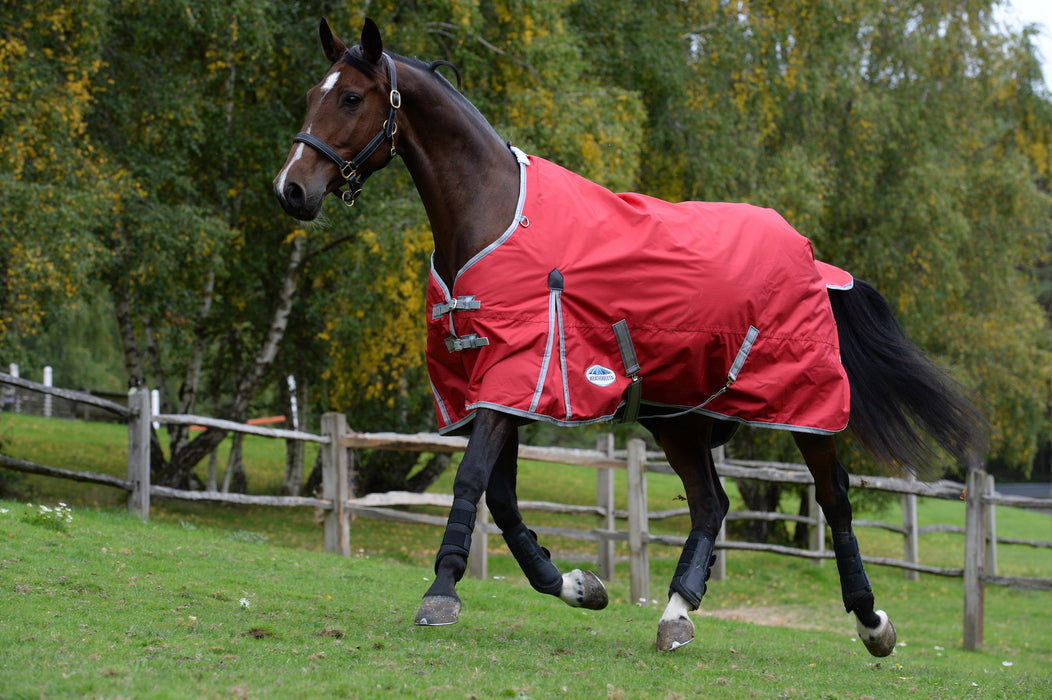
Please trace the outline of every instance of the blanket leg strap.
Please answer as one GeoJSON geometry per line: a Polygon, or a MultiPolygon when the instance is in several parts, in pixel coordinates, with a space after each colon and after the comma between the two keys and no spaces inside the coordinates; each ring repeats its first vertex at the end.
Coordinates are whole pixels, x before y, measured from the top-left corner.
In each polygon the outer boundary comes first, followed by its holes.
{"type": "Polygon", "coordinates": [[[441,545],[436,556],[435,570],[437,574],[441,560],[448,554],[457,554],[467,560],[470,550],[470,546],[476,518],[477,507],[467,499],[455,498],[448,519],[447,524],[441,545]]]}
{"type": "Polygon", "coordinates": [[[706,584],[711,572],[711,566],[715,563],[714,546],[714,539],[699,529],[694,529],[689,534],[670,585],[669,598],[674,593],[679,593],[695,611],[699,606],[707,588],[706,584]]]}
{"type": "Polygon", "coordinates": [[[538,544],[536,535],[521,520],[516,526],[503,534],[509,549],[527,577],[534,589],[540,592],[558,596],[562,592],[563,578],[559,570],[551,561],[549,551],[538,544]]]}
{"type": "Polygon", "coordinates": [[[833,542],[836,561],[841,581],[844,605],[847,612],[853,612],[861,604],[865,607],[872,609],[874,598],[870,582],[864,568],[857,539],[853,533],[849,531],[833,531],[833,542]]]}

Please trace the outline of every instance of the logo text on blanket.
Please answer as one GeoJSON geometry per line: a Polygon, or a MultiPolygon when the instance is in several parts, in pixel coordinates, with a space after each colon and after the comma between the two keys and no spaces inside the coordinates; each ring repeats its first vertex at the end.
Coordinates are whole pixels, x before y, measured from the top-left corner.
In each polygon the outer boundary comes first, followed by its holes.
{"type": "Polygon", "coordinates": [[[592,365],[585,372],[586,379],[591,383],[597,386],[604,387],[611,385],[616,379],[615,373],[610,369],[600,365],[592,365]]]}

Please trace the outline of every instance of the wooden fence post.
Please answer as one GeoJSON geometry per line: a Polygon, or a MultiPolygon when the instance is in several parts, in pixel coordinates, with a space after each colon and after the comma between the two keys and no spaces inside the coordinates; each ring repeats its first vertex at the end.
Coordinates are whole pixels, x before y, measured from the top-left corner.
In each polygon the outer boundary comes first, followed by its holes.
{"type": "Polygon", "coordinates": [[[483,580],[487,578],[488,562],[488,533],[486,529],[488,522],[488,509],[484,493],[477,506],[476,521],[471,541],[468,561],[470,575],[474,578],[483,580]]]}
{"type": "Polygon", "coordinates": [[[129,391],[128,406],[130,411],[128,426],[128,460],[127,479],[132,485],[128,497],[128,509],[144,520],[150,520],[150,474],[151,406],[149,392],[144,389],[133,389],[129,391]]]}
{"type": "MultiPolygon", "coordinates": [[[[917,494],[903,494],[902,499],[903,526],[904,532],[904,549],[903,560],[908,563],[919,564],[919,544],[917,514],[917,494]]],[[[909,581],[919,581],[919,572],[907,569],[903,571],[905,579],[909,581]]],[[[916,475],[907,470],[905,480],[911,484],[916,482],[916,475]]]]}
{"type": "Polygon", "coordinates": [[[627,447],[628,526],[629,530],[630,586],[631,600],[638,604],[648,605],[650,598],[649,586],[648,537],[648,512],[646,478],[646,446],[643,440],[635,438],[629,441],[627,447]]]}
{"type": "MultiPolygon", "coordinates": [[[[43,404],[42,413],[44,417],[49,418],[53,416],[53,396],[46,392],[43,397],[43,404]]],[[[53,388],[53,368],[50,366],[45,366],[43,370],[43,378],[42,382],[45,387],[53,388]]]]}
{"type": "MultiPolygon", "coordinates": [[[[997,560],[997,543],[996,510],[995,505],[991,504],[986,507],[986,522],[985,573],[996,576],[998,571],[997,560]]],[[[995,477],[987,473],[984,493],[989,496],[995,496],[995,477]]]]}
{"type": "MultiPolygon", "coordinates": [[[[602,514],[603,521],[599,531],[599,539],[597,561],[597,566],[601,579],[608,581],[613,581],[615,576],[615,544],[612,538],[604,535],[616,533],[614,474],[612,469],[604,468],[597,468],[597,505],[602,514]]],[[[614,452],[614,435],[610,433],[605,433],[598,436],[596,449],[612,459],[614,452]]]]}
{"type": "MultiPolygon", "coordinates": [[[[710,575],[710,579],[716,581],[722,581],[726,579],[727,557],[729,550],[724,549],[716,552],[716,560],[711,569],[710,575]]],[[[722,445],[711,450],[713,461],[717,465],[725,461],[725,447],[722,445]]],[[[716,549],[719,550],[722,543],[726,542],[726,518],[721,523],[720,529],[716,538],[716,549]]],[[[721,486],[725,484],[725,479],[721,476],[719,479],[721,486]]]]}
{"type": "Polygon", "coordinates": [[[351,495],[349,483],[347,449],[342,443],[342,438],[347,432],[346,417],[341,413],[324,413],[321,420],[321,434],[329,438],[329,442],[321,446],[323,499],[332,501],[332,508],[326,512],[324,520],[324,548],[326,552],[350,556],[349,513],[345,505],[351,495]]]}
{"type": "MultiPolygon", "coordinates": [[[[825,552],[825,545],[826,523],[823,512],[817,501],[815,486],[812,484],[807,487],[808,509],[808,514],[812,522],[809,526],[809,550],[816,552],[825,552]]],[[[825,559],[814,559],[812,562],[819,566],[824,565],[825,559]]]]}
{"type": "Polygon", "coordinates": [[[964,580],[963,645],[965,649],[974,650],[981,648],[983,640],[984,592],[985,514],[982,500],[986,485],[986,472],[980,469],[973,469],[968,472],[965,495],[966,506],[964,580]]]}
{"type": "MultiPolygon", "coordinates": [[[[21,413],[21,395],[16,387],[8,387],[7,391],[10,391],[11,398],[13,399],[11,409],[15,413],[21,413]]],[[[19,365],[15,363],[11,363],[9,367],[9,373],[14,378],[20,378],[20,372],[19,365]]]]}

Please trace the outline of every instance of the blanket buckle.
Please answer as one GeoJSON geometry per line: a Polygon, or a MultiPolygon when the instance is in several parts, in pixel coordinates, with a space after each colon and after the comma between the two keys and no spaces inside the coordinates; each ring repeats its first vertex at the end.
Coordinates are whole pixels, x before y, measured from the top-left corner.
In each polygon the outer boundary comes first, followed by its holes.
{"type": "Polygon", "coordinates": [[[477,334],[468,334],[460,337],[454,336],[450,336],[445,339],[447,350],[451,353],[488,346],[490,340],[486,337],[482,337],[477,334]]]}

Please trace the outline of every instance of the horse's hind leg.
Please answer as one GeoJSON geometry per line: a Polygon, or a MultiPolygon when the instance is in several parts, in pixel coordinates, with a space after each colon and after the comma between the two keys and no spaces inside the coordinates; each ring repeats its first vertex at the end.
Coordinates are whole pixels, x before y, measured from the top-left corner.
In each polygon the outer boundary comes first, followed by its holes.
{"type": "Polygon", "coordinates": [[[814,479],[817,499],[830,526],[845,608],[856,615],[858,633],[870,654],[879,657],[887,656],[894,650],[896,635],[894,626],[884,611],[874,610],[875,598],[864,568],[857,540],[852,529],[852,510],[848,496],[849,477],[837,458],[833,436],[794,433],[795,440],[814,479]]]}
{"type": "Polygon", "coordinates": [[[715,540],[729,507],[729,502],[715,469],[710,448],[712,420],[695,413],[679,417],[648,422],[646,426],[657,437],[672,467],[683,482],[691,517],[691,528],[670,586],[668,604],[659,623],[656,645],[660,651],[671,651],[693,640],[695,626],[688,613],[698,608],[705,593],[714,556],[715,540]]]}
{"type": "Polygon", "coordinates": [[[571,606],[597,610],[605,608],[608,603],[608,594],[600,579],[593,572],[576,569],[563,575],[551,560],[549,551],[539,544],[535,533],[525,525],[518,508],[516,493],[517,453],[517,445],[503,451],[492,473],[487,490],[487,505],[495,523],[501,530],[506,543],[530,583],[537,591],[556,596],[571,606]]]}

